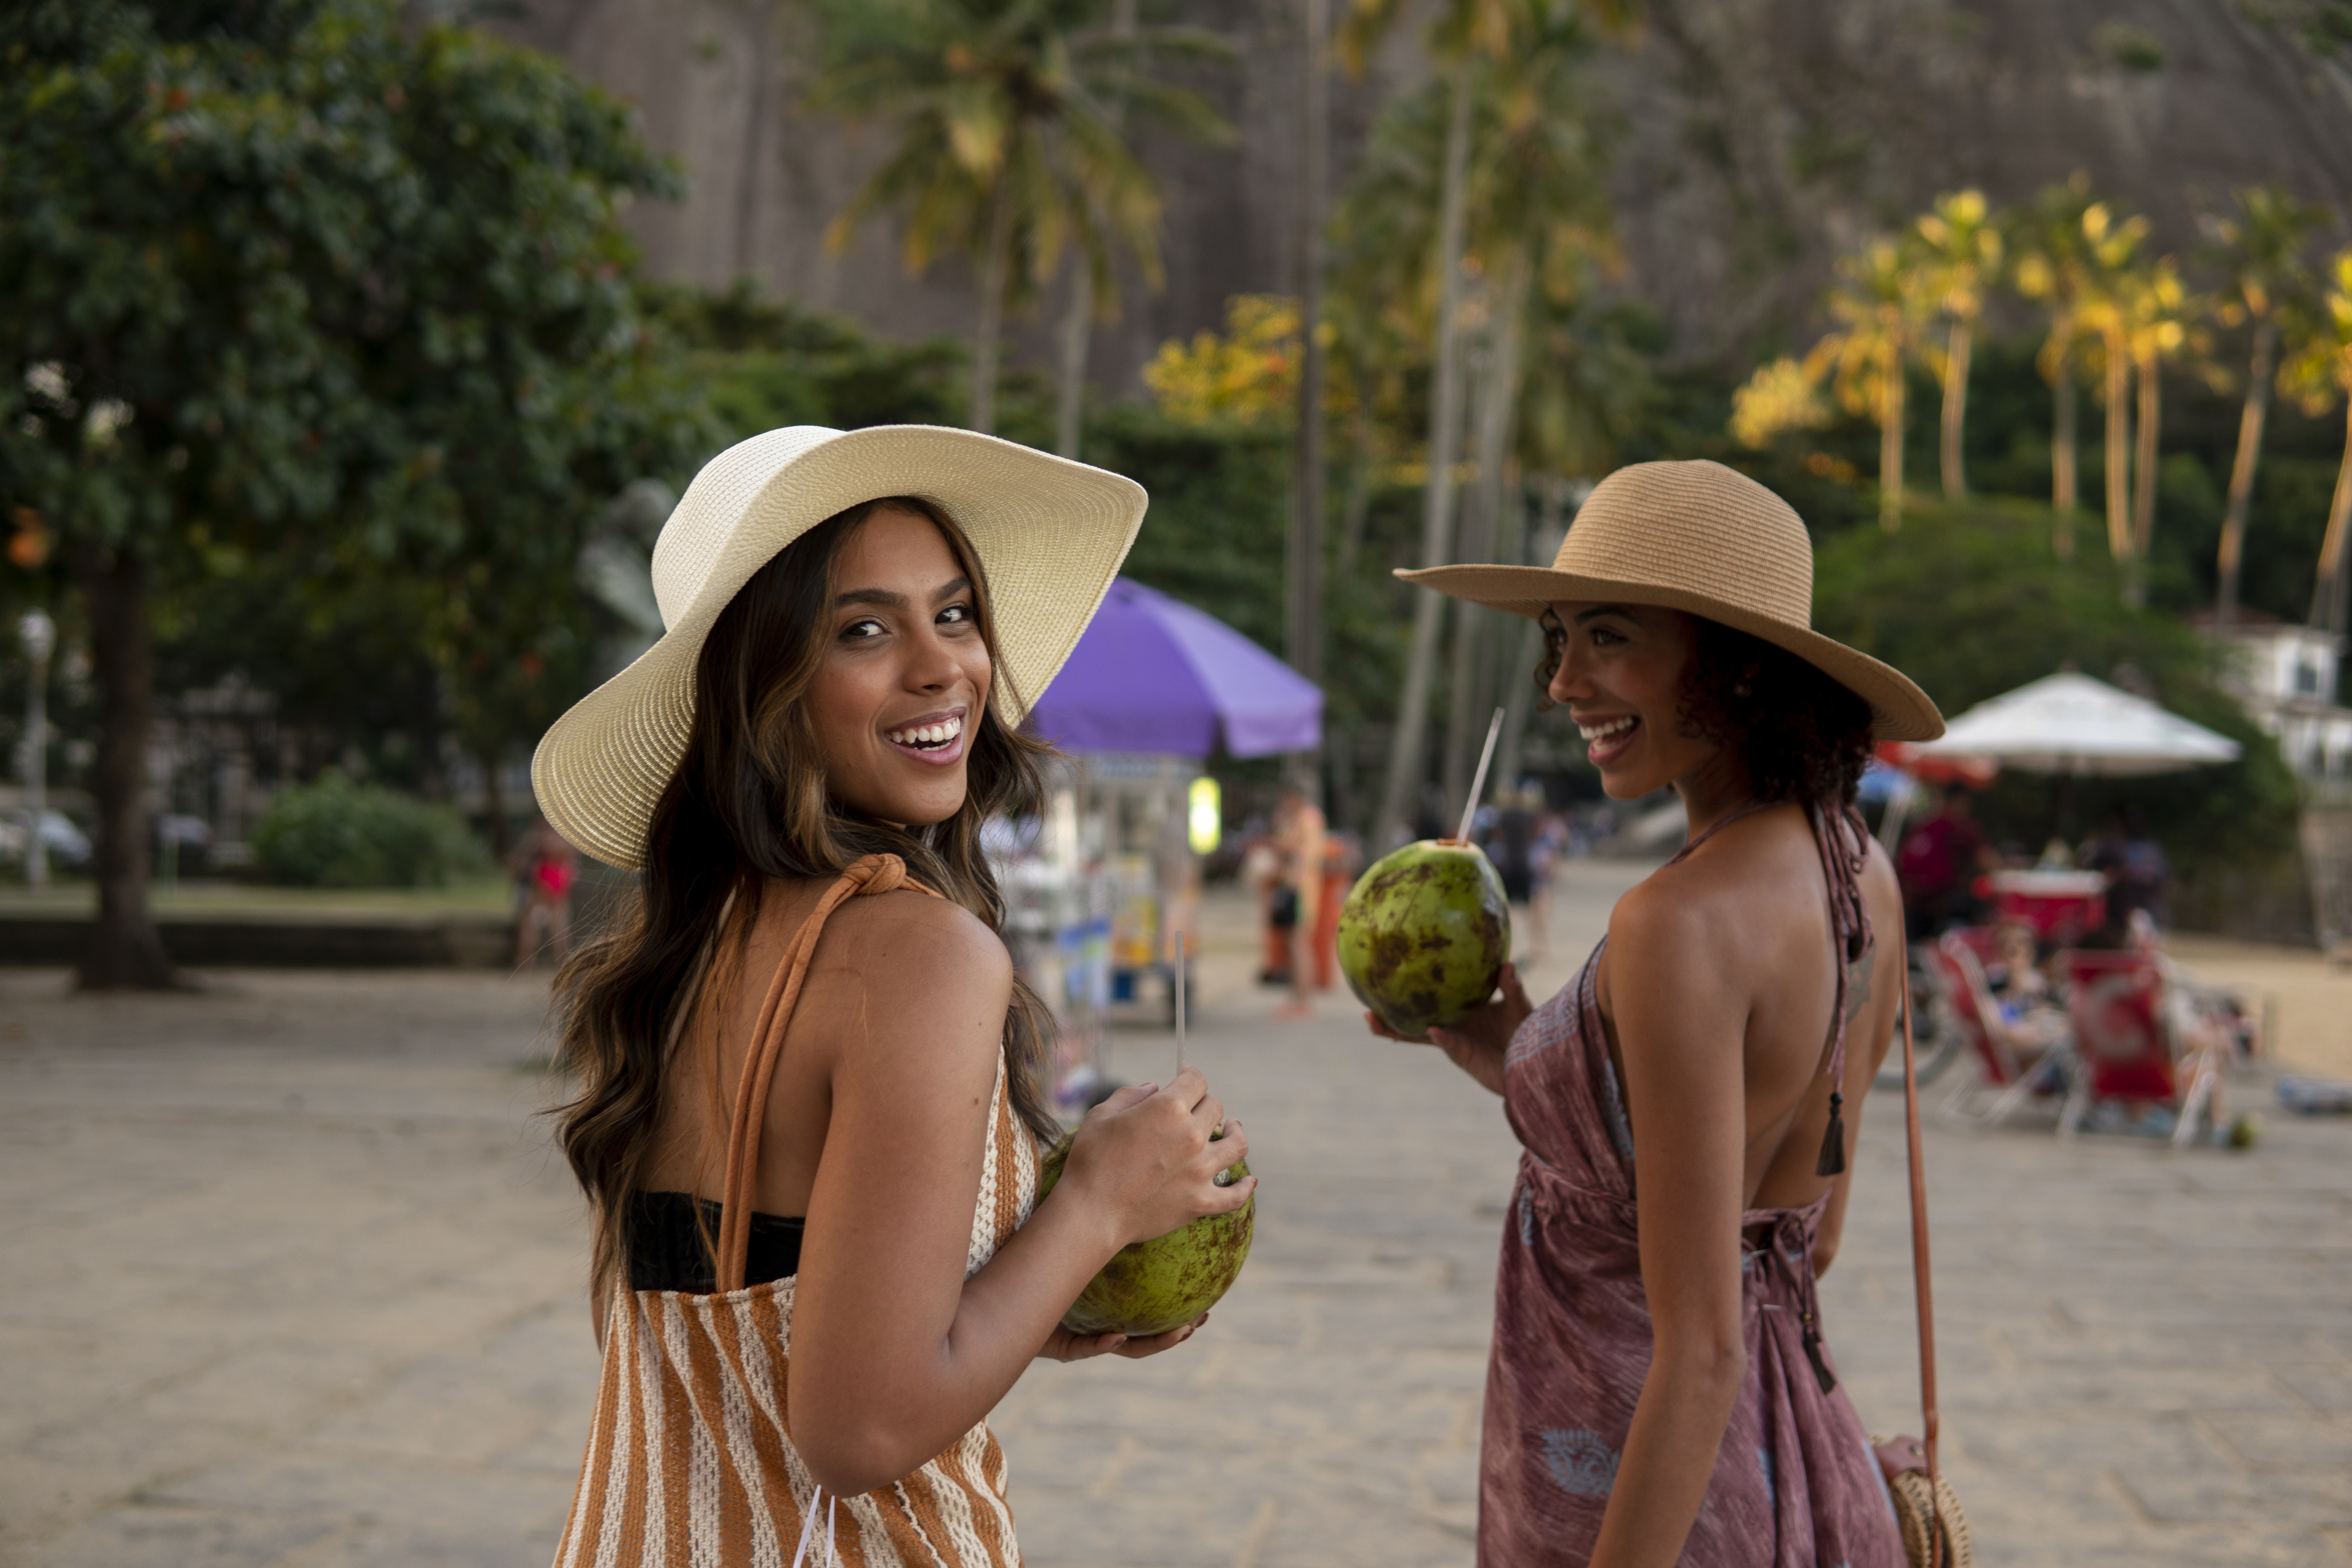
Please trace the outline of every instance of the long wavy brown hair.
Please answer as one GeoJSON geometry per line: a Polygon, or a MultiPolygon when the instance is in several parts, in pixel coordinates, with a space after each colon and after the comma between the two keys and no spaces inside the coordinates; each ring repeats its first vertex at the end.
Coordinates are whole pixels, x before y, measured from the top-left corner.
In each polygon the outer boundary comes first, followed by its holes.
{"type": "MultiPolygon", "coordinates": [[[[995,814],[1033,814],[1044,796],[1040,765],[1052,748],[1003,724],[994,700],[982,704],[971,731],[967,796],[956,815],[934,826],[903,830],[850,811],[833,797],[803,700],[825,656],[827,617],[843,546],[876,510],[898,508],[928,518],[939,528],[973,586],[976,618],[998,683],[1006,680],[982,566],[960,529],[940,509],[919,499],[895,497],[867,501],[827,519],[768,561],[719,615],[698,657],[691,737],[650,818],[641,878],[613,931],[581,950],[559,973],[560,1063],[577,1077],[579,1093],[556,1110],[559,1140],[594,1213],[591,1283],[599,1300],[625,1276],[629,1206],[657,1126],[670,1066],[696,1031],[686,1026],[711,991],[698,977],[725,971],[729,952],[749,938],[762,895],[773,879],[830,879],[867,853],[898,854],[912,873],[1003,934],[1004,905],[982,846],[982,825],[995,814]]],[[[1013,1109],[1041,1139],[1060,1133],[1037,1084],[1052,1036],[1050,1014],[1016,978],[1002,1041],[1013,1109]]]]}

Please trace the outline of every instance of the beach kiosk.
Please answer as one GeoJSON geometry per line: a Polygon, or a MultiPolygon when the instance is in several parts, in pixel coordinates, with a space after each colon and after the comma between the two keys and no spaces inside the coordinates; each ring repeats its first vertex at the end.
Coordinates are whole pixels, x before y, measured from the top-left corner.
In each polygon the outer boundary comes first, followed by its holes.
{"type": "Polygon", "coordinates": [[[1119,1012],[1173,1020],[1176,937],[1195,953],[1201,856],[1215,847],[1222,829],[1216,787],[1202,764],[1216,751],[1242,759],[1314,748],[1320,742],[1321,690],[1248,638],[1204,612],[1122,577],[1032,713],[1034,730],[1066,753],[1038,829],[1003,858],[1011,925],[1024,976],[1055,1010],[1066,1041],[1057,1078],[1079,1094],[1100,1071],[1101,1030],[1119,1012]]]}

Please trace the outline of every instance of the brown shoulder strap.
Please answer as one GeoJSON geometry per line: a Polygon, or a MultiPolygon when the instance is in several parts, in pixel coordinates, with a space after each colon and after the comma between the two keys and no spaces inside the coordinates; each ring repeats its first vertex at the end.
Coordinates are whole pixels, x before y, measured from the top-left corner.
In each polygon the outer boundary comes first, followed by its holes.
{"type": "Polygon", "coordinates": [[[1931,1497],[1938,1479],[1938,1421],[1928,1226],[1908,963],[1904,968],[1902,1008],[1906,1135],[1923,1418],[1923,1446],[1931,1497]]]}
{"type": "Polygon", "coordinates": [[[733,1103],[725,1170],[717,1263],[718,1290],[728,1293],[743,1289],[747,1268],[751,1197],[759,1159],[761,1126],[784,1033],[799,999],[819,936],[830,915],[851,897],[886,892],[905,887],[938,897],[942,895],[907,876],[904,863],[897,855],[867,855],[847,867],[796,931],[772,979],[758,1016],[733,1103]]]}

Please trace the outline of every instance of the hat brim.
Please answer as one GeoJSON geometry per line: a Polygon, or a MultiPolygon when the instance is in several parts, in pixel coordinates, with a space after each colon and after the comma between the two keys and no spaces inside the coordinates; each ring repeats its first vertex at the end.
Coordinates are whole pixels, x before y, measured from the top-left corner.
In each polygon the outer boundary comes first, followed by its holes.
{"type": "Polygon", "coordinates": [[[1942,736],[1946,724],[1935,704],[1914,682],[1892,667],[1818,633],[1698,592],[1643,582],[1595,577],[1550,568],[1495,564],[1464,564],[1397,572],[1396,576],[1456,598],[1538,620],[1550,605],[1566,601],[1657,605],[1718,621],[1797,655],[1863,699],[1873,710],[1873,738],[1892,741],[1928,741],[1942,736]]]}
{"type": "Polygon", "coordinates": [[[844,432],[810,446],[763,475],[739,500],[739,517],[692,599],[651,648],[557,720],[532,757],[532,782],[541,808],[554,829],[581,850],[618,868],[638,868],[652,813],[683,756],[691,732],[696,665],[712,625],[749,578],[782,549],[826,518],[877,497],[906,495],[929,501],[952,519],[969,540],[985,574],[1000,655],[991,701],[1006,725],[1016,727],[1061,668],[1096,613],[1136,535],[1149,500],[1142,487],[1121,476],[973,432],[930,426],[893,426],[844,432]]]}

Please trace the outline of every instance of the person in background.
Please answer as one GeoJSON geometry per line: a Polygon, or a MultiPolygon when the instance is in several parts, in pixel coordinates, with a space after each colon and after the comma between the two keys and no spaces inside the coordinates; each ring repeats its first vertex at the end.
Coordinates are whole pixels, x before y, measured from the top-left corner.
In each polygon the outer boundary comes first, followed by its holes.
{"type": "Polygon", "coordinates": [[[538,952],[546,951],[559,966],[568,958],[571,896],[578,874],[576,851],[541,817],[535,820],[509,858],[518,886],[519,910],[515,963],[518,969],[530,963],[538,952]]]}
{"type": "Polygon", "coordinates": [[[1353,832],[1326,832],[1323,841],[1322,885],[1313,932],[1314,986],[1318,992],[1333,989],[1337,970],[1337,935],[1340,911],[1363,863],[1360,843],[1353,832]]]}
{"type": "Polygon", "coordinates": [[[1326,822],[1320,808],[1296,784],[1284,786],[1277,805],[1276,841],[1282,858],[1281,877],[1275,896],[1275,914],[1287,913],[1291,935],[1287,980],[1291,998],[1285,1016],[1306,1016],[1311,1010],[1310,994],[1316,965],[1311,949],[1318,932],[1324,879],[1326,822]]]}
{"type": "Polygon", "coordinates": [[[1261,922],[1261,964],[1257,981],[1263,985],[1287,986],[1292,964],[1292,936],[1297,921],[1294,892],[1286,890],[1277,833],[1262,831],[1251,839],[1241,861],[1240,879],[1255,898],[1261,922]]]}
{"type": "Polygon", "coordinates": [[[1971,796],[1966,790],[1955,784],[1944,790],[1936,811],[1905,837],[1896,859],[1896,872],[1902,890],[1907,936],[1914,942],[1926,940],[1952,926],[1969,923],[1977,907],[1974,883],[1979,875],[1994,868],[1994,860],[1982,829],[1973,819],[1971,796]]]}
{"type": "Polygon", "coordinates": [[[2168,925],[2165,896],[2169,879],[2168,862],[2161,845],[2147,834],[2144,815],[2135,806],[2111,815],[2103,832],[2085,846],[2082,860],[2084,868],[2104,874],[2107,884],[2105,899],[2106,926],[2116,932],[2131,933],[2136,911],[2151,931],[2159,932],[2168,925]]]}

